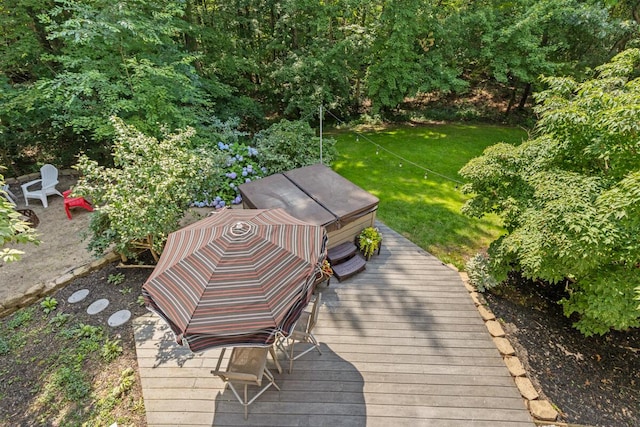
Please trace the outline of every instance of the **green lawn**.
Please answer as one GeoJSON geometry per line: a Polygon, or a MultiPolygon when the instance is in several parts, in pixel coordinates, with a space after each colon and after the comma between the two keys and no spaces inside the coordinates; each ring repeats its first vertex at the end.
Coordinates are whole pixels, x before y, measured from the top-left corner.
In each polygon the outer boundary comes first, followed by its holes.
{"type": "Polygon", "coordinates": [[[499,142],[519,143],[527,138],[526,132],[519,128],[485,125],[447,124],[443,125],[396,126],[374,131],[334,130],[325,134],[337,140],[337,148],[340,154],[332,166],[340,174],[378,197],[380,201],[377,217],[383,222],[443,261],[463,269],[466,259],[483,249],[502,232],[499,218],[494,216],[477,219],[464,216],[460,211],[467,197],[460,192],[462,178],[458,174],[458,170],[472,158],[480,155],[486,147],[499,142]],[[388,150],[405,159],[401,159],[384,150],[388,150]]]}

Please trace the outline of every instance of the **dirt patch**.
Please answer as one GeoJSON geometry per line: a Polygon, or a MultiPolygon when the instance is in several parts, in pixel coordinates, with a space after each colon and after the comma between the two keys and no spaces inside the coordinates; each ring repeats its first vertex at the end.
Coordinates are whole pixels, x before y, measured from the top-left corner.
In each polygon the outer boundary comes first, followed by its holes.
{"type": "MultiPolygon", "coordinates": [[[[25,252],[20,262],[6,263],[0,261],[0,302],[4,301],[10,297],[24,292],[35,284],[42,283],[53,280],[74,268],[81,266],[95,260],[94,256],[86,250],[86,244],[81,235],[87,228],[89,221],[89,212],[83,209],[71,209],[72,220],[68,219],[65,214],[63,198],[55,195],[48,198],[49,206],[45,209],[39,200],[30,199],[29,207],[25,205],[24,199],[19,185],[11,185],[10,189],[17,197],[18,209],[27,208],[33,210],[41,221],[36,229],[41,239],[41,244],[37,246],[31,244],[10,246],[25,252]]],[[[71,187],[75,182],[74,178],[67,176],[61,176],[57,189],[61,192],[71,187]]]]}
{"type": "Polygon", "coordinates": [[[614,332],[605,336],[585,337],[571,326],[572,321],[563,315],[561,307],[556,303],[560,296],[551,288],[532,284],[523,280],[512,280],[511,287],[498,289],[499,294],[485,294],[485,299],[496,317],[502,321],[508,338],[520,357],[531,380],[547,399],[551,401],[561,413],[560,421],[593,426],[636,427],[640,418],[640,380],[637,375],[640,370],[640,330],[634,329],[627,332],[614,332]]]}

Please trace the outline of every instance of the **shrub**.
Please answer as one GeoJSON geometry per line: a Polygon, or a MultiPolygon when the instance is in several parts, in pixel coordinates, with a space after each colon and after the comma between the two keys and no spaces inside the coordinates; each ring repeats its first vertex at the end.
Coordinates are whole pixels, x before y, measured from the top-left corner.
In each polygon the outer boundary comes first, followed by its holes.
{"type": "MultiPolygon", "coordinates": [[[[261,161],[267,170],[268,174],[272,174],[314,164],[320,163],[320,140],[307,122],[283,120],[256,134],[254,138],[254,143],[261,155],[261,161]]],[[[328,138],[323,138],[322,151],[322,163],[330,166],[337,154],[335,147],[335,140],[328,138]]]]}
{"type": "Polygon", "coordinates": [[[104,343],[102,347],[101,356],[106,362],[110,362],[118,357],[123,352],[123,348],[119,339],[109,340],[111,339],[107,338],[104,343]]]}
{"type": "Polygon", "coordinates": [[[603,334],[612,329],[621,330],[640,326],[640,313],[634,299],[639,276],[640,246],[637,239],[640,226],[640,158],[637,147],[640,130],[640,81],[637,72],[640,61],[640,49],[630,49],[618,55],[609,63],[597,68],[593,77],[583,82],[563,77],[543,78],[549,89],[537,94],[539,119],[534,137],[518,146],[500,143],[486,149],[482,156],[471,160],[459,173],[469,181],[462,191],[472,195],[463,208],[464,213],[476,216],[494,212],[502,217],[507,233],[490,244],[491,267],[495,278],[502,279],[512,269],[518,270],[524,277],[568,288],[569,297],[561,301],[566,315],[578,314],[575,325],[584,335],[603,334]]]}
{"type": "Polygon", "coordinates": [[[482,293],[492,288],[496,287],[499,283],[493,278],[489,272],[489,257],[483,254],[478,253],[466,262],[465,269],[469,277],[469,280],[472,285],[476,287],[477,291],[482,293]]]}
{"type": "Polygon", "coordinates": [[[258,150],[239,142],[234,142],[230,144],[219,141],[217,145],[217,150],[225,157],[225,161],[221,176],[217,179],[218,185],[212,189],[206,190],[200,194],[200,199],[192,203],[193,206],[202,207],[209,206],[217,208],[222,208],[229,205],[242,203],[242,199],[239,193],[238,185],[262,178],[267,170],[259,165],[258,150]]]}
{"type": "Polygon", "coordinates": [[[132,256],[136,247],[150,248],[155,257],[162,250],[168,234],[176,230],[196,191],[201,188],[209,175],[218,173],[215,154],[206,155],[209,151],[204,147],[194,150],[189,139],[195,134],[191,128],[172,134],[166,133],[161,140],[144,135],[131,126],[124,125],[121,120],[114,118],[113,123],[118,135],[112,151],[115,168],[102,167],[86,156],[81,156],[76,167],[83,175],[75,188],[76,193],[91,197],[97,210],[91,217],[89,249],[98,254],[102,254],[112,246],[123,256],[132,256]]]}

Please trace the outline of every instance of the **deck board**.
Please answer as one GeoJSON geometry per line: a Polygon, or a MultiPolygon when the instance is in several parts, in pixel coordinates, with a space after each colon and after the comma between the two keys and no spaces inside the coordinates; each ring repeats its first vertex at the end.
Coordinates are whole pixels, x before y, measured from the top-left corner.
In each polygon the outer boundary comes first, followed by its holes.
{"type": "Polygon", "coordinates": [[[324,289],[319,321],[314,334],[321,344],[322,356],[314,350],[295,362],[293,374],[287,374],[287,363],[281,359],[285,372],[278,375],[270,359],[269,365],[282,392],[271,388],[250,406],[248,420],[243,420],[243,409],[219,379],[208,373],[216,366],[219,350],[193,354],[174,343],[172,334],[158,317],[150,314],[134,320],[138,361],[148,425],[153,427],[174,426],[222,426],[245,425],[274,426],[412,426],[425,425],[450,426],[534,426],[533,421],[479,314],[456,272],[384,225],[377,223],[384,237],[381,254],[372,257],[365,271],[342,282],[334,281],[324,289]]]}

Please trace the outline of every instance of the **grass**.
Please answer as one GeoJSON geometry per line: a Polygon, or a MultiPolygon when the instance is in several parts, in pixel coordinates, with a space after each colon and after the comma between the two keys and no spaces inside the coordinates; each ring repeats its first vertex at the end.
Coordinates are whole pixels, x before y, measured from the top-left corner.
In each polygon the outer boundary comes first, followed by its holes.
{"type": "Polygon", "coordinates": [[[339,155],[332,167],[340,174],[378,197],[380,201],[377,217],[383,222],[446,263],[451,263],[462,270],[467,259],[485,248],[502,233],[501,222],[497,216],[488,216],[480,219],[467,217],[461,213],[461,208],[469,196],[463,195],[461,191],[463,178],[457,173],[469,160],[482,154],[485,148],[498,142],[519,143],[528,136],[521,128],[488,125],[448,124],[434,124],[417,126],[397,126],[368,130],[341,129],[328,132],[327,136],[336,139],[339,155]]]}

